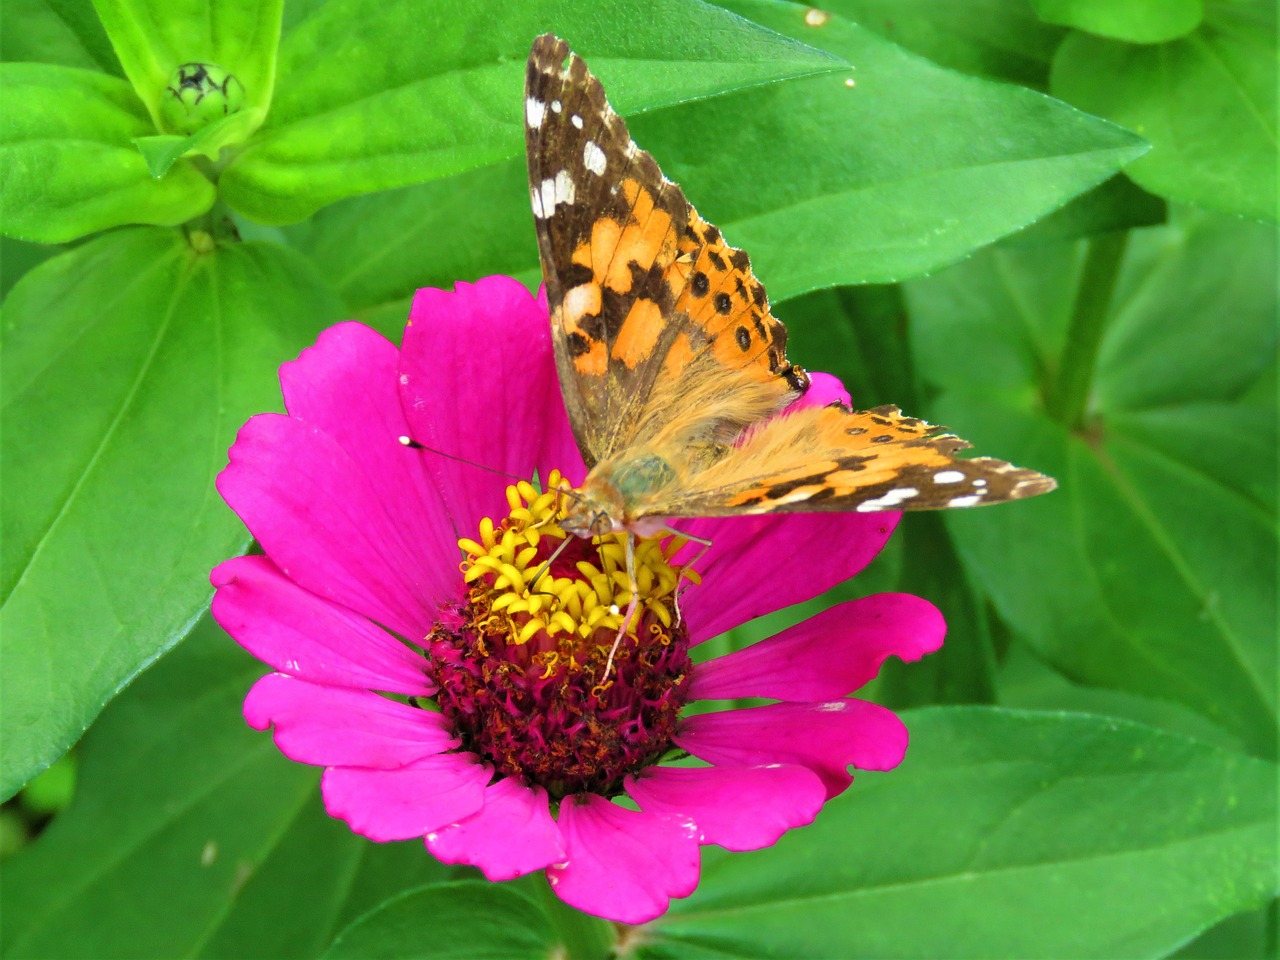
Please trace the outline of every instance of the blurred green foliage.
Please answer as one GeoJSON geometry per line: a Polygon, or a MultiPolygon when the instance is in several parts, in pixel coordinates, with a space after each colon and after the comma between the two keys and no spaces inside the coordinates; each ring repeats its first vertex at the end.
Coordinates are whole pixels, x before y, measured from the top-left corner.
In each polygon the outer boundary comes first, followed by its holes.
{"type": "Polygon", "coordinates": [[[773,0],[434,4],[349,0],[170,4],[138,0],[9,0],[0,7],[0,290],[1,589],[0,810],[0,952],[7,956],[375,956],[593,955],[609,928],[574,927],[527,882],[493,888],[434,862],[416,844],[372,845],[323,815],[314,770],[291,764],[239,720],[239,700],[262,669],[205,619],[210,565],[247,547],[246,534],[212,489],[238,424],[280,404],[274,371],[335,320],[355,315],[397,340],[413,290],[500,272],[539,282],[522,155],[521,80],[532,36],[554,30],[590,62],[641,144],[754,262],[790,332],[793,359],[841,375],[861,408],[888,402],[953,427],[983,450],[1056,475],[1062,489],[1030,503],[958,516],[913,516],[864,576],[704,647],[749,643],[840,598],[897,589],[932,598],[951,623],[944,652],[908,669],[891,663],[873,688],[878,699],[909,711],[914,745],[901,771],[864,777],[811,827],[753,855],[706,855],[703,884],[632,947],[643,956],[1270,956],[1276,948],[1276,9],[1266,0],[978,0],[834,0],[823,12],[773,0]],[[244,108],[191,133],[166,130],[159,106],[174,69],[191,61],[221,65],[244,87],[244,108]]]}

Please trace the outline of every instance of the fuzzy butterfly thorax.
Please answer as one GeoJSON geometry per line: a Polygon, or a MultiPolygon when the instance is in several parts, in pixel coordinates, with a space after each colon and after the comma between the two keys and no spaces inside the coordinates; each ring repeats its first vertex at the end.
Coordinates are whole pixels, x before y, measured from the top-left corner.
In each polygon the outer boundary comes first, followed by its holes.
{"type": "Polygon", "coordinates": [[[660,532],[668,519],[805,511],[859,511],[955,508],[1019,499],[1054,489],[1052,478],[993,459],[958,457],[968,443],[888,405],[868,411],[794,403],[809,389],[809,375],[786,359],[787,330],[773,314],[747,254],[728,245],[718,229],[703,219],[647,152],[637,147],[596,79],[563,40],[546,34],[535,40],[527,66],[524,113],[531,199],[550,312],[556,367],[570,423],[589,472],[583,484],[564,498],[564,530],[586,537],[625,530],[642,536],[660,532]]]}

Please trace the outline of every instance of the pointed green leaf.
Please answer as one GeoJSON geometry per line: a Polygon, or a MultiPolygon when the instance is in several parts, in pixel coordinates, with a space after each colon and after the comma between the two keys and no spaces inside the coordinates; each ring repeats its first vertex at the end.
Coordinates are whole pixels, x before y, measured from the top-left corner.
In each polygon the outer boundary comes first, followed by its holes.
{"type": "Polygon", "coordinates": [[[1024,0],[968,0],[963,4],[941,3],[936,0],[831,0],[820,7],[848,18],[891,41],[944,66],[967,73],[1001,79],[1042,90],[1046,89],[1052,55],[1065,33],[1062,28],[1040,21],[1024,0]]]}
{"type": "Polygon", "coordinates": [[[281,90],[259,138],[225,172],[220,184],[229,203],[248,218],[271,225],[294,222],[341,198],[441,178],[523,153],[523,86],[526,57],[535,35],[559,30],[612,87],[620,110],[633,111],[789,77],[831,71],[840,62],[694,0],[663,0],[643,6],[618,6],[605,18],[591,0],[505,4],[426,5],[410,0],[371,5],[355,0],[332,0],[290,31],[282,47],[281,90]],[[430,38],[429,44],[411,42],[414,37],[430,38]]]}
{"type": "Polygon", "coordinates": [[[222,148],[243,142],[260,121],[256,110],[248,110],[226,116],[202,128],[194,134],[185,137],[171,134],[134,138],[133,142],[145,159],[152,176],[158,178],[163,177],[178,159],[185,156],[200,155],[216,161],[222,148]]]}
{"type": "Polygon", "coordinates": [[[272,101],[283,0],[215,0],[176,7],[163,0],[95,0],[96,8],[128,78],[151,116],[154,129],[147,132],[170,132],[161,120],[161,103],[172,94],[167,91],[176,69],[184,63],[202,62],[215,64],[230,72],[244,88],[246,108],[257,108],[259,121],[272,101]]]}
{"type": "Polygon", "coordinates": [[[963,556],[1006,620],[1049,662],[1075,680],[1179,701],[1217,722],[1263,756],[1276,744],[1276,557],[1274,397],[1247,399],[1275,358],[1276,237],[1270,228],[1223,218],[1183,216],[1168,227],[1136,231],[1124,259],[1091,384],[1085,425],[1073,434],[1038,410],[1038,402],[1067,348],[1068,320],[1081,278],[1082,248],[1071,243],[994,250],[908,288],[916,355],[924,378],[942,390],[931,416],[972,441],[981,450],[1057,476],[1061,489],[1037,500],[973,513],[951,512],[946,519],[963,556]]]}
{"type": "Polygon", "coordinates": [[[0,753],[5,797],[63,753],[127,681],[185,634],[211,594],[207,576],[212,565],[244,548],[247,533],[214,492],[213,479],[240,424],[248,415],[279,405],[274,367],[297,352],[320,325],[341,317],[341,307],[305,260],[282,247],[246,243],[197,254],[177,231],[141,229],[106,236],[39,265],[14,288],[4,306],[0,407],[3,451],[0,641],[5,668],[0,679],[0,753]]]}
{"type": "Polygon", "coordinates": [[[123,76],[122,71],[90,0],[6,0],[0,7],[0,62],[37,62],[104,71],[116,76],[123,76]]]}
{"type": "Polygon", "coordinates": [[[1167,220],[1167,204],[1163,199],[1145,191],[1123,174],[1119,174],[1092,190],[1076,198],[1062,208],[1027,229],[1014,234],[1001,242],[1013,245],[1078,239],[1115,231],[1162,224],[1167,220]]]}
{"type": "Polygon", "coordinates": [[[315,957],[347,925],[398,891],[445,877],[445,869],[417,843],[373,844],[324,814],[316,769],[288,761],[279,754],[270,736],[246,727],[240,703],[253,682],[267,671],[206,618],[180,646],[165,656],[110,705],[82,742],[79,777],[74,802],[35,843],[7,862],[0,878],[0,905],[5,917],[0,943],[5,957],[315,957]]]}
{"type": "Polygon", "coordinates": [[[1031,0],[1036,12],[1046,22],[1068,26],[1103,37],[1135,43],[1163,43],[1186,35],[1198,26],[1204,14],[1203,0],[1031,0]]]}
{"type": "MultiPolygon", "coordinates": [[[[635,116],[630,129],[697,206],[737,246],[747,249],[774,302],[814,289],[841,284],[888,281],[933,270],[1054,210],[1143,151],[1144,146],[1128,133],[1033,91],[967,77],[934,66],[835,16],[820,31],[804,26],[804,9],[790,4],[744,3],[734,8],[817,42],[858,67],[852,74],[804,78],[635,116]]],[[[402,300],[418,287],[503,272],[537,284],[540,277],[522,157],[431,185],[341,203],[296,232],[298,241],[333,278],[350,306],[360,309],[389,303],[388,317],[404,316],[402,300]],[[428,242],[434,255],[425,261],[419,251],[428,242]]]]}
{"type": "Polygon", "coordinates": [[[95,71],[35,63],[0,63],[0,86],[4,87],[6,108],[0,116],[0,228],[9,236],[46,243],[66,242],[94,232],[126,224],[177,224],[199,215],[213,205],[215,187],[189,163],[178,163],[163,180],[154,179],[130,139],[152,132],[144,111],[126,82],[95,71]]]}
{"type": "Polygon", "coordinates": [[[1057,957],[1098,958],[1163,956],[1223,916],[1263,904],[1277,888],[1275,765],[1111,718],[1068,714],[1037,714],[979,708],[941,708],[905,714],[913,744],[902,767],[886,774],[861,774],[850,793],[828,804],[813,826],[787,835],[773,848],[747,854],[706,857],[700,889],[646,929],[641,956],[674,958],[777,957],[1057,957]]]}
{"type": "Polygon", "coordinates": [[[1268,0],[1212,4],[1200,29],[1182,39],[1158,46],[1136,46],[1082,34],[1072,34],[1063,44],[1054,60],[1051,91],[1082,108],[1127,126],[1152,142],[1151,152],[1126,170],[1143,188],[1169,198],[1251,218],[1277,220],[1277,166],[1280,156],[1277,138],[1276,7],[1268,0]]]}
{"type": "Polygon", "coordinates": [[[556,955],[556,939],[542,907],[514,887],[471,881],[431,885],[397,895],[344,930],[322,956],[328,960],[415,960],[466,960],[477,957],[525,958],[536,960],[556,955]]]}

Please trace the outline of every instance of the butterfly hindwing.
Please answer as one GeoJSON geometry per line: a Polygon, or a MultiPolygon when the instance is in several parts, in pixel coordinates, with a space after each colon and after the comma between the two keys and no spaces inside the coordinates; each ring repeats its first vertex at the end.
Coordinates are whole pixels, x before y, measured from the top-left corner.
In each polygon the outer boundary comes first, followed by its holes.
{"type": "Polygon", "coordinates": [[[993,458],[963,458],[955,455],[970,444],[921,420],[905,416],[891,405],[859,413],[835,405],[800,409],[760,424],[716,464],[689,477],[679,488],[657,492],[648,502],[637,504],[636,516],[716,516],[786,512],[907,510],[967,507],[1023,498],[1054,489],[1053,479],[993,458]]]}

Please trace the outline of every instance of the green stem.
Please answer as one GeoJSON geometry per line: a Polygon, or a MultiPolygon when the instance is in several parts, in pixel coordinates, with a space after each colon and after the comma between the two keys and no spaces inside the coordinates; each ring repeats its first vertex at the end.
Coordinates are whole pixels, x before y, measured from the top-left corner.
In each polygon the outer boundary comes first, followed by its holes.
{"type": "Polygon", "coordinates": [[[558,935],[564,949],[563,956],[567,960],[606,960],[613,956],[616,939],[614,928],[609,922],[585,913],[567,905],[552,893],[549,886],[544,884],[545,895],[544,902],[546,912],[558,935]]]}
{"type": "Polygon", "coordinates": [[[1049,412],[1069,429],[1078,430],[1083,426],[1094,376],[1098,351],[1105,330],[1116,281],[1123,258],[1128,237],[1127,230],[1095,236],[1089,242],[1059,371],[1048,399],[1049,412]]]}

